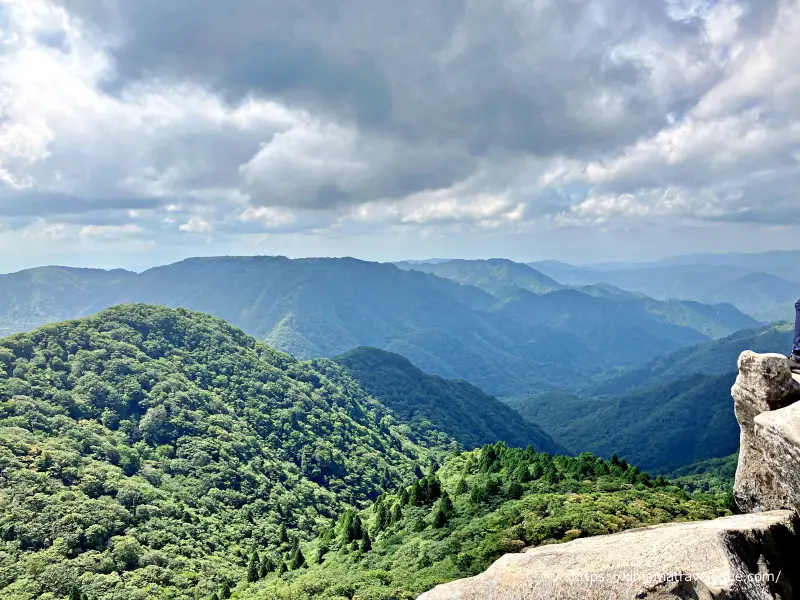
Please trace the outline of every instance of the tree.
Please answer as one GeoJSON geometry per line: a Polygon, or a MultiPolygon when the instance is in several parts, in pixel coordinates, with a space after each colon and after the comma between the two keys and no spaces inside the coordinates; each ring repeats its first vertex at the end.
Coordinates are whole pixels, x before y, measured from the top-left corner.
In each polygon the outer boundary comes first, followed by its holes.
{"type": "Polygon", "coordinates": [[[372,550],[372,546],[371,539],[369,533],[365,530],[360,546],[360,550],[363,554],[372,550]]]}
{"type": "Polygon", "coordinates": [[[289,567],[292,571],[300,568],[305,565],[305,558],[299,546],[297,546],[292,553],[289,567]]]}
{"type": "Polygon", "coordinates": [[[253,551],[248,566],[247,574],[247,578],[248,582],[253,583],[259,580],[259,571],[261,562],[257,551],[253,551]]]}
{"type": "Polygon", "coordinates": [[[261,563],[259,569],[259,578],[264,578],[275,569],[275,565],[271,557],[265,552],[261,555],[261,563]]]}
{"type": "Polygon", "coordinates": [[[82,595],[80,590],[77,586],[73,586],[70,591],[69,598],[69,600],[82,600],[82,595]]]}
{"type": "Polygon", "coordinates": [[[284,544],[289,542],[287,530],[285,524],[282,523],[279,528],[278,537],[278,544],[284,544]]]}
{"type": "Polygon", "coordinates": [[[376,514],[375,525],[375,529],[379,532],[384,530],[389,523],[389,512],[385,504],[386,503],[381,502],[378,506],[376,514]]]}

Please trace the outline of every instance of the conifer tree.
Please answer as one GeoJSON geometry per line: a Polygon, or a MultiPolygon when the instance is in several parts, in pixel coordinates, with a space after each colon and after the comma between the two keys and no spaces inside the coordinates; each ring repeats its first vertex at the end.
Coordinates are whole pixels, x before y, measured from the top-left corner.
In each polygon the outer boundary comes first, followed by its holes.
{"type": "Polygon", "coordinates": [[[253,551],[248,566],[247,574],[247,578],[248,582],[253,583],[259,580],[259,571],[261,562],[257,551],[253,551]]]}
{"type": "Polygon", "coordinates": [[[369,533],[365,531],[361,542],[360,549],[361,552],[364,553],[371,551],[372,547],[371,539],[369,533]]]}

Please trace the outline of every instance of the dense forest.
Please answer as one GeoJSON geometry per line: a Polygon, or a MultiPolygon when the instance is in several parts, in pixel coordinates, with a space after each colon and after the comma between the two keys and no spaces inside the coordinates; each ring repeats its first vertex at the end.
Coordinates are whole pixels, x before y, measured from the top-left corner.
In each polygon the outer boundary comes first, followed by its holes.
{"type": "Polygon", "coordinates": [[[464,380],[446,380],[440,377],[426,374],[402,356],[374,348],[359,347],[335,358],[361,386],[366,391],[392,410],[416,432],[428,439],[437,434],[445,433],[468,449],[501,440],[513,446],[524,447],[530,444],[543,451],[566,453],[566,449],[558,444],[537,425],[525,419],[500,401],[464,380]]]}
{"type": "Polygon", "coordinates": [[[717,488],[693,492],[660,477],[654,478],[615,456],[606,461],[586,453],[574,458],[498,443],[465,452],[455,436],[424,421],[405,420],[362,388],[351,370],[333,360],[300,361],[270,348],[219,319],[181,309],[129,304],[87,318],[53,325],[0,340],[0,590],[10,600],[95,598],[99,600],[269,598],[409,598],[439,582],[478,572],[504,552],[652,523],[713,517],[728,511],[729,495],[717,488]]]}
{"type": "Polygon", "coordinates": [[[61,598],[75,586],[100,598],[192,598],[239,574],[237,547],[278,544],[287,529],[305,537],[347,507],[359,507],[409,480],[426,452],[401,433],[400,424],[390,412],[366,394],[332,361],[327,369],[338,372],[335,383],[310,365],[270,349],[218,319],[182,310],[140,306],[115,307],[94,317],[41,328],[0,341],[0,539],[0,582],[4,598],[61,598]]]}
{"type": "MultiPolygon", "coordinates": [[[[383,496],[362,512],[346,511],[311,542],[284,546],[282,555],[266,550],[267,564],[291,562],[297,568],[269,571],[238,584],[236,598],[258,600],[360,599],[365,600],[411,599],[439,583],[480,573],[500,555],[532,546],[569,541],[581,537],[611,533],[639,526],[676,521],[714,518],[729,513],[731,493],[712,490],[690,496],[685,490],[661,477],[653,478],[614,455],[608,462],[586,453],[573,458],[508,447],[500,442],[471,452],[450,454],[439,469],[433,467],[411,486],[383,496]],[[299,553],[304,557],[302,565],[292,559],[299,553]]],[[[264,561],[265,553],[254,549],[250,564],[264,561]]]]}

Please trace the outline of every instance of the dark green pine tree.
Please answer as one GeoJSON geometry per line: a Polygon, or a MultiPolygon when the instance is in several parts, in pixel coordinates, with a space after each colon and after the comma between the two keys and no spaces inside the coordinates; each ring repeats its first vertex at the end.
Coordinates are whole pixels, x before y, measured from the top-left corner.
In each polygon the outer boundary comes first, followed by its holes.
{"type": "Polygon", "coordinates": [[[370,536],[368,532],[364,530],[364,532],[360,547],[360,552],[365,553],[372,551],[372,545],[370,536]]]}
{"type": "Polygon", "coordinates": [[[73,586],[70,591],[69,598],[69,600],[82,600],[81,596],[82,596],[81,592],[77,586],[73,586]]]}
{"type": "Polygon", "coordinates": [[[385,503],[381,502],[377,507],[375,523],[375,528],[377,532],[383,531],[389,523],[390,519],[389,512],[387,508],[385,503]]]}
{"type": "Polygon", "coordinates": [[[280,529],[279,527],[278,540],[279,544],[283,544],[288,542],[289,540],[286,527],[284,524],[281,524],[280,529]]]}
{"type": "Polygon", "coordinates": [[[402,486],[399,491],[398,496],[398,502],[401,507],[406,505],[409,501],[409,495],[408,491],[405,486],[402,486]]]}
{"type": "Polygon", "coordinates": [[[294,550],[291,557],[291,561],[289,566],[291,570],[295,570],[300,568],[305,565],[305,558],[299,546],[297,546],[294,550]]]}
{"type": "Polygon", "coordinates": [[[459,480],[455,492],[457,495],[461,495],[467,492],[468,490],[466,479],[462,476],[459,480]]]}
{"type": "Polygon", "coordinates": [[[247,578],[248,582],[253,583],[259,580],[259,573],[260,565],[261,561],[257,551],[253,551],[248,565],[247,574],[247,578]]]}
{"type": "Polygon", "coordinates": [[[288,571],[287,566],[285,562],[281,560],[281,562],[278,569],[278,575],[282,575],[288,571]]]}
{"type": "Polygon", "coordinates": [[[391,517],[391,523],[394,524],[398,522],[402,519],[402,508],[401,503],[397,502],[392,506],[391,517]]]}

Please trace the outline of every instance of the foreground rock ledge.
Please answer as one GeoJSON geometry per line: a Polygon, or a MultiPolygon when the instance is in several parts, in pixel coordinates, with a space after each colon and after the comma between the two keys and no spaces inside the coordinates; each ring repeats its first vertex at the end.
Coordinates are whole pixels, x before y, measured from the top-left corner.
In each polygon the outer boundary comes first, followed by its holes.
{"type": "Polygon", "coordinates": [[[519,554],[508,554],[499,559],[486,571],[478,576],[441,585],[420,596],[419,600],[592,600],[627,599],[759,600],[766,599],[797,600],[800,596],[800,524],[794,511],[772,511],[756,514],[740,515],[701,522],[667,524],[637,529],[617,534],[580,539],[568,543],[538,547],[519,554]]]}
{"type": "Polygon", "coordinates": [[[760,354],[745,350],[738,360],[739,373],[732,391],[736,416],[741,429],[739,458],[734,489],[734,499],[742,512],[755,512],[778,509],[800,510],[800,406],[797,379],[792,374],[785,356],[777,354],[760,354]]]}

